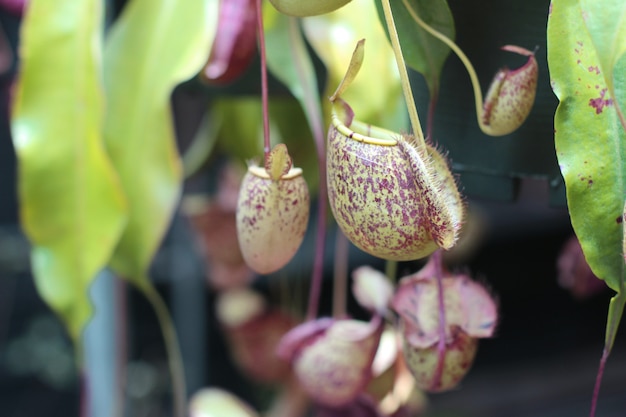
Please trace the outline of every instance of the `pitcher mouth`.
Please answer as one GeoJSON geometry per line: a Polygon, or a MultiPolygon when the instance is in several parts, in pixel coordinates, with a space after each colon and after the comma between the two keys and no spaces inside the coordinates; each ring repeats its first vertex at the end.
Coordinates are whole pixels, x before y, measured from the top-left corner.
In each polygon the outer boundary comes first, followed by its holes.
{"type": "Polygon", "coordinates": [[[398,138],[400,134],[383,128],[358,121],[353,119],[348,122],[349,126],[341,119],[352,119],[347,115],[353,112],[345,102],[340,103],[347,107],[342,113],[342,118],[338,113],[336,107],[338,103],[334,102],[332,108],[332,113],[331,115],[333,127],[340,133],[345,136],[356,141],[374,145],[389,146],[396,146],[398,143],[398,138]]]}
{"type": "MultiPolygon", "coordinates": [[[[248,167],[248,172],[260,178],[267,179],[271,179],[270,175],[269,175],[264,167],[256,166],[257,165],[252,165],[248,167]]],[[[280,177],[280,180],[289,180],[301,176],[303,172],[301,168],[292,167],[288,172],[280,177]]]]}

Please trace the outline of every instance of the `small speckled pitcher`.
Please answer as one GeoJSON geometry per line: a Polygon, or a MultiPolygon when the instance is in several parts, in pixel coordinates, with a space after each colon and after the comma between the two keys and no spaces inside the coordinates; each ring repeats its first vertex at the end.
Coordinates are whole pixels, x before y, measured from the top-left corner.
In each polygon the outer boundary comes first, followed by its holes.
{"type": "Polygon", "coordinates": [[[264,167],[251,165],[241,184],[236,216],[238,237],[244,260],[249,267],[260,274],[269,274],[282,268],[291,260],[302,243],[308,223],[310,198],[307,185],[302,175],[302,169],[293,167],[285,145],[280,143],[271,152],[264,167]]]}

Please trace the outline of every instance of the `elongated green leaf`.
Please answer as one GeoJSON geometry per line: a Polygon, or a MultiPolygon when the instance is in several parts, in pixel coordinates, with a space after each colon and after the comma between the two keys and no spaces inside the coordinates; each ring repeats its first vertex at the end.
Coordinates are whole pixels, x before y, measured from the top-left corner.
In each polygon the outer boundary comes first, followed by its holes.
{"type": "MultiPolygon", "coordinates": [[[[423,75],[428,86],[431,96],[438,93],[442,68],[451,50],[445,44],[422,29],[409,12],[409,8],[430,26],[454,41],[455,36],[454,20],[446,0],[390,0],[391,7],[406,64],[423,75]]],[[[378,12],[382,22],[385,20],[381,2],[376,0],[378,12]]]]}
{"type": "Polygon", "coordinates": [[[307,95],[318,96],[317,80],[314,68],[305,45],[297,19],[289,17],[277,11],[270,3],[266,3],[263,10],[265,37],[267,53],[267,65],[270,70],[282,83],[286,85],[295,98],[299,100],[303,108],[306,108],[305,99],[307,95]]]}
{"type": "MultiPolygon", "coordinates": [[[[553,89],[560,101],[555,117],[555,137],[558,161],[566,184],[568,205],[574,229],[580,241],[587,260],[595,274],[606,282],[609,287],[618,292],[624,288],[624,260],[622,252],[622,216],[626,191],[626,134],[619,120],[614,100],[607,88],[606,72],[601,68],[602,63],[586,28],[581,9],[577,0],[554,0],[552,4],[548,28],[548,60],[553,89]]],[[[613,70],[614,74],[624,77],[626,73],[626,60],[621,60],[613,70]]],[[[616,89],[621,95],[626,86],[621,78],[616,80],[616,89]]],[[[610,32],[612,25],[594,29],[610,32]]],[[[619,42],[626,42],[624,37],[619,42]]]]}
{"type": "Polygon", "coordinates": [[[105,45],[104,61],[107,108],[105,123],[105,139],[113,161],[119,173],[129,201],[130,216],[128,224],[110,265],[119,273],[139,285],[145,285],[144,275],[168,225],[181,191],[181,165],[174,138],[174,132],[170,106],[170,95],[175,85],[199,72],[207,57],[216,26],[217,0],[131,0],[112,29],[105,45]]]}
{"type": "MultiPolygon", "coordinates": [[[[311,141],[304,141],[310,137],[317,138],[320,143],[324,143],[326,129],[324,125],[316,72],[307,48],[297,19],[279,13],[270,3],[266,3],[264,10],[264,25],[267,55],[267,63],[270,70],[278,79],[286,85],[292,94],[298,101],[308,124],[311,135],[306,135],[300,122],[299,112],[287,108],[273,113],[273,119],[284,115],[283,120],[277,120],[277,124],[281,127],[283,136],[296,165],[305,169],[304,174],[311,192],[315,192],[319,183],[319,176],[316,153],[311,141]]],[[[317,151],[324,152],[323,149],[317,151]]]]}
{"type": "Polygon", "coordinates": [[[19,161],[19,186],[22,225],[33,245],[32,262],[37,287],[42,297],[63,319],[76,343],[91,313],[87,290],[94,277],[106,264],[121,233],[125,220],[124,198],[115,173],[102,145],[103,95],[100,83],[100,53],[103,12],[101,0],[31,0],[22,28],[21,49],[21,71],[16,91],[12,123],[13,138],[19,161]]]}

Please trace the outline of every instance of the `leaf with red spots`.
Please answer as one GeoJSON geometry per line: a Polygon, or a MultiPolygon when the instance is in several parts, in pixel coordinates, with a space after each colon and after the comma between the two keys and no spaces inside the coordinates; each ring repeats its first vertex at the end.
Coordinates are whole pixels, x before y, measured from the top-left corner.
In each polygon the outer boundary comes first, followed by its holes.
{"type": "Polygon", "coordinates": [[[615,220],[622,217],[626,192],[626,125],[620,106],[626,97],[626,61],[623,57],[626,46],[626,29],[622,23],[626,12],[626,3],[619,1],[600,2],[569,0],[552,0],[548,27],[548,60],[553,89],[560,101],[555,117],[555,142],[560,168],[566,184],[568,205],[573,227],[579,239],[586,258],[594,274],[605,281],[608,286],[618,293],[610,303],[606,340],[606,352],[610,351],[626,300],[626,279],[623,254],[623,223],[615,220]]]}
{"type": "MultiPolygon", "coordinates": [[[[597,74],[603,74],[607,89],[612,98],[608,100],[617,100],[616,111],[621,112],[620,105],[624,105],[624,95],[621,96],[614,77],[623,74],[624,65],[619,65],[619,61],[626,51],[626,4],[621,0],[611,0],[600,2],[596,0],[581,0],[580,5],[584,23],[597,56],[598,64],[593,67],[597,74]]],[[[623,115],[619,114],[622,126],[626,130],[626,123],[623,115]]]]}
{"type": "MultiPolygon", "coordinates": [[[[548,30],[548,58],[553,89],[560,101],[555,117],[555,138],[560,167],[567,186],[568,203],[574,229],[580,240],[586,257],[594,273],[606,282],[609,287],[618,292],[624,287],[624,262],[622,254],[622,224],[614,220],[622,214],[626,192],[626,132],[620,122],[618,107],[611,90],[613,84],[616,92],[626,93],[622,79],[606,79],[610,73],[624,77],[626,61],[612,60],[619,65],[607,70],[603,65],[610,60],[603,59],[587,30],[584,15],[589,22],[589,15],[583,13],[576,0],[553,1],[548,30]]],[[[596,37],[610,37],[609,33],[603,35],[598,33],[596,37]]],[[[620,10],[614,10],[615,15],[621,15],[620,10]]],[[[626,36],[621,42],[626,45],[626,36]]],[[[607,30],[613,26],[607,23],[607,30]]],[[[626,4],[620,8],[626,10],[626,4]]]]}

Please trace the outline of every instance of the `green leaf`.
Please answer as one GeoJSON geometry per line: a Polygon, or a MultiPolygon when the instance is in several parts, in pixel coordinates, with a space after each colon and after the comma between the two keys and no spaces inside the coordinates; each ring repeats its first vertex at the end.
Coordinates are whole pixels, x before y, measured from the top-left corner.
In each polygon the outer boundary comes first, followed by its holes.
{"type": "Polygon", "coordinates": [[[104,61],[107,108],[104,133],[108,149],[120,176],[129,201],[130,215],[129,222],[111,262],[112,268],[141,287],[147,284],[144,275],[167,228],[181,192],[181,162],[176,146],[170,103],[170,94],[177,84],[195,75],[206,61],[216,28],[217,14],[217,0],[132,0],[112,28],[105,46],[104,61]]]}
{"type": "MultiPolygon", "coordinates": [[[[260,161],[263,155],[262,106],[260,97],[250,96],[222,98],[213,102],[212,110],[220,126],[218,144],[220,151],[228,155],[243,165],[250,160],[260,161]]],[[[301,107],[292,97],[270,97],[269,104],[271,143],[275,145],[282,142],[286,144],[295,166],[303,169],[303,174],[309,187],[309,192],[314,193],[319,183],[316,152],[310,131],[306,129],[307,119],[301,107]]]]}
{"type": "Polygon", "coordinates": [[[115,172],[102,144],[103,96],[101,85],[100,50],[103,19],[102,1],[98,0],[31,0],[22,26],[21,49],[21,69],[13,106],[12,127],[13,139],[19,162],[19,188],[22,225],[32,244],[32,264],[37,288],[42,297],[64,320],[74,341],[79,342],[81,332],[88,320],[92,310],[87,291],[96,274],[105,266],[118,240],[125,221],[125,202],[115,172]]]}
{"type": "MultiPolygon", "coordinates": [[[[410,9],[429,25],[453,41],[455,37],[454,20],[446,0],[390,0],[391,7],[406,64],[423,75],[430,92],[431,96],[436,96],[439,90],[441,70],[450,52],[450,48],[420,27],[410,14],[410,9]]],[[[383,24],[385,20],[381,2],[376,0],[379,15],[383,24]]]]}
{"type": "Polygon", "coordinates": [[[279,12],[270,3],[266,3],[263,10],[264,28],[266,46],[267,64],[269,69],[290,91],[295,98],[299,100],[303,108],[307,108],[305,103],[307,94],[318,96],[318,88],[316,74],[296,18],[291,18],[279,12]]]}
{"type": "Polygon", "coordinates": [[[619,325],[621,321],[626,303],[626,292],[620,292],[611,298],[609,305],[608,311],[607,324],[605,334],[605,351],[610,352],[613,346],[619,325]]]}
{"type": "MultiPolygon", "coordinates": [[[[560,168],[566,184],[568,205],[573,227],[579,239],[586,258],[595,275],[606,281],[607,285],[617,292],[624,290],[624,260],[622,252],[623,227],[622,216],[626,191],[626,134],[620,122],[614,99],[608,90],[606,74],[610,73],[601,69],[602,62],[586,27],[578,0],[554,0],[552,4],[548,27],[548,60],[553,89],[560,101],[555,117],[555,142],[560,168]]],[[[626,86],[623,79],[626,75],[626,60],[621,59],[611,71],[620,77],[615,80],[616,92],[623,96],[626,86]]],[[[608,24],[603,27],[595,27],[596,31],[606,30],[605,34],[595,34],[597,38],[610,39],[613,25],[608,24]]],[[[612,10],[618,17],[622,10],[612,10]]],[[[626,38],[621,38],[621,42],[626,42],[626,38]]]]}
{"type": "Polygon", "coordinates": [[[200,171],[201,169],[211,156],[216,144],[221,120],[216,117],[213,109],[209,108],[204,115],[191,143],[185,151],[182,156],[183,169],[185,178],[189,178],[200,171]]]}
{"type": "Polygon", "coordinates": [[[286,85],[292,94],[299,102],[307,119],[313,137],[322,143],[325,132],[319,95],[317,76],[311,57],[307,48],[297,19],[293,17],[288,17],[277,11],[270,3],[266,3],[263,12],[268,68],[282,83],[286,85]]]}
{"type": "MultiPolygon", "coordinates": [[[[219,121],[220,129],[218,133],[218,145],[221,150],[243,163],[263,155],[262,107],[260,97],[250,96],[230,97],[215,99],[212,104],[212,109],[215,118],[219,121]]],[[[275,139],[275,131],[271,129],[271,139],[275,139]]],[[[275,114],[270,107],[270,118],[275,114]]]]}
{"type": "Polygon", "coordinates": [[[615,97],[615,92],[613,86],[613,76],[616,64],[619,59],[626,51],[626,3],[622,0],[607,0],[600,2],[596,0],[580,0],[581,11],[584,17],[583,21],[588,30],[590,36],[597,54],[598,62],[604,76],[607,87],[612,96],[615,97]]]}

